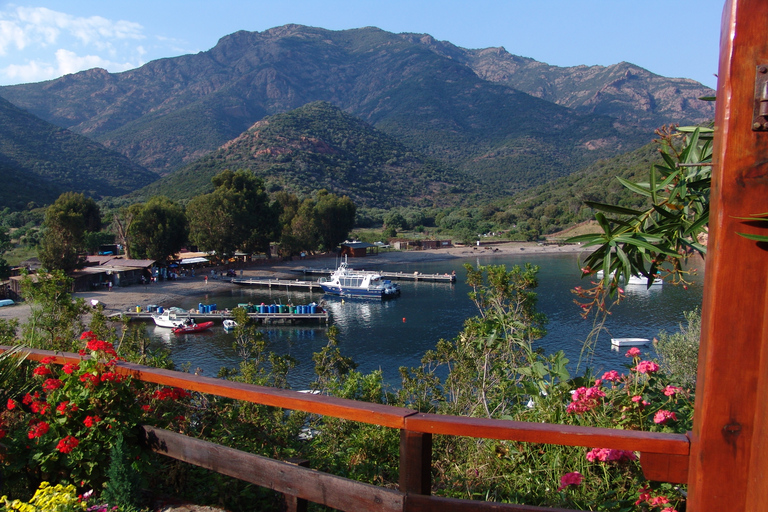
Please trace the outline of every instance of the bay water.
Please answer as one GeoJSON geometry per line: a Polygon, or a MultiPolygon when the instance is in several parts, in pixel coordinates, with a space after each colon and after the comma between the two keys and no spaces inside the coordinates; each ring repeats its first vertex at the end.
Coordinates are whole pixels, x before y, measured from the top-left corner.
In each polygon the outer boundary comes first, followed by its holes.
{"type": "MultiPolygon", "coordinates": [[[[367,266],[364,257],[349,264],[359,269],[430,273],[457,273],[455,284],[415,281],[401,281],[401,296],[391,300],[347,299],[315,293],[233,286],[230,291],[191,297],[179,304],[167,304],[188,309],[196,308],[198,303],[217,304],[218,309],[233,308],[242,303],[267,304],[291,302],[295,305],[325,301],[333,325],[339,329],[338,341],[341,353],[352,358],[364,374],[380,368],[386,382],[396,388],[399,384],[399,367],[418,367],[425,352],[433,348],[440,339],[452,339],[459,334],[466,319],[479,313],[469,297],[464,264],[521,266],[528,262],[539,266],[538,309],[548,317],[547,334],[533,345],[550,354],[562,349],[570,361],[569,368],[572,373],[582,373],[587,366],[597,372],[625,369],[627,346],[613,351],[609,338],[639,337],[652,339],[661,331],[676,332],[684,321],[684,312],[700,307],[703,290],[703,262],[699,266],[699,271],[689,277],[691,284],[686,288],[669,284],[648,288],[644,285],[625,286],[626,298],[613,308],[597,338],[592,355],[581,351],[593,327],[592,319],[582,319],[571,290],[577,286],[588,287],[589,281],[580,277],[578,254],[520,253],[414,263],[396,263],[374,267],[367,266]]],[[[221,367],[236,368],[240,361],[233,346],[234,338],[217,323],[211,330],[201,333],[177,336],[162,328],[147,327],[153,342],[168,349],[177,367],[187,366],[205,376],[215,377],[221,367]]],[[[290,354],[300,362],[288,380],[294,389],[305,389],[314,377],[312,355],[327,344],[327,327],[312,323],[287,326],[269,325],[260,327],[271,344],[270,349],[279,354],[290,354]]],[[[653,356],[652,345],[640,350],[653,356]]]]}

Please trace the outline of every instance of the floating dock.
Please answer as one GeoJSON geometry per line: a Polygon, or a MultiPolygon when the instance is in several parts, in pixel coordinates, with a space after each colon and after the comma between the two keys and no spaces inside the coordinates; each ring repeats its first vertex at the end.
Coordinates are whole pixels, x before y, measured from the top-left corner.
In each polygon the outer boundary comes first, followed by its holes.
{"type": "MultiPolygon", "coordinates": [[[[330,315],[327,310],[319,310],[314,313],[248,313],[248,317],[262,324],[294,324],[308,322],[308,321],[317,322],[322,325],[329,323],[330,315]]],[[[226,319],[234,319],[232,312],[219,311],[208,313],[189,313],[189,317],[194,318],[196,322],[209,321],[218,321],[222,322],[226,319]]],[[[118,318],[122,316],[128,317],[131,320],[145,320],[152,321],[153,313],[147,312],[141,312],[127,311],[110,315],[109,318],[118,318]]]]}
{"type": "Polygon", "coordinates": [[[306,289],[310,291],[314,291],[316,290],[322,292],[322,289],[316,281],[275,279],[265,278],[235,278],[230,281],[234,284],[242,286],[261,287],[283,289],[306,289]]]}
{"type": "MultiPolygon", "coordinates": [[[[407,272],[397,272],[350,269],[357,273],[374,274],[379,274],[383,279],[398,280],[423,281],[455,283],[456,279],[455,273],[449,274],[427,274],[416,272],[409,273],[407,272]]],[[[295,272],[301,272],[307,275],[330,275],[336,269],[320,268],[309,268],[305,269],[296,269],[295,272]]]]}

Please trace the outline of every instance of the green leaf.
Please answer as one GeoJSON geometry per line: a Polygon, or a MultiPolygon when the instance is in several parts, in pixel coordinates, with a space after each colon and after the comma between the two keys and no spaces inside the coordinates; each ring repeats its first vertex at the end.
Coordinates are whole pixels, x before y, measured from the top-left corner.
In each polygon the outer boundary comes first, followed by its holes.
{"type": "Polygon", "coordinates": [[[617,180],[624,186],[630,190],[638,194],[649,197],[651,196],[651,192],[648,188],[640,186],[637,184],[629,181],[620,177],[617,177],[617,180]]]}
{"type": "Polygon", "coordinates": [[[622,215],[639,215],[643,213],[642,211],[607,204],[603,203],[599,203],[591,201],[586,201],[583,203],[592,208],[601,211],[622,215]]]}
{"type": "Polygon", "coordinates": [[[768,242],[768,235],[758,235],[745,233],[737,232],[737,234],[743,237],[748,239],[753,240],[760,242],[768,242]]]}

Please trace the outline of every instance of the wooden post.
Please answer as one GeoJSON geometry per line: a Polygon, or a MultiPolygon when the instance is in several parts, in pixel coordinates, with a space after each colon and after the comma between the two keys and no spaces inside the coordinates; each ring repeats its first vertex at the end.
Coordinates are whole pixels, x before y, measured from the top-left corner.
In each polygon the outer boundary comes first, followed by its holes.
{"type": "Polygon", "coordinates": [[[736,232],[768,235],[765,224],[744,221],[738,218],[768,211],[768,131],[754,122],[753,113],[759,102],[755,97],[755,82],[762,64],[768,65],[768,0],[728,0],[723,11],[716,109],[716,121],[709,239],[702,313],[702,331],[689,478],[689,510],[697,512],[744,511],[763,511],[767,508],[768,490],[768,255],[766,245],[740,236],[736,232]]]}
{"type": "MultiPolygon", "coordinates": [[[[308,501],[293,495],[284,493],[283,496],[285,512],[307,512],[308,508],[308,501]]],[[[286,459],[286,462],[302,467],[309,467],[309,460],[296,458],[286,459]]]]}
{"type": "Polygon", "coordinates": [[[399,487],[401,492],[427,495],[431,495],[431,472],[432,434],[414,432],[406,430],[401,430],[400,453],[400,464],[399,487]]]}

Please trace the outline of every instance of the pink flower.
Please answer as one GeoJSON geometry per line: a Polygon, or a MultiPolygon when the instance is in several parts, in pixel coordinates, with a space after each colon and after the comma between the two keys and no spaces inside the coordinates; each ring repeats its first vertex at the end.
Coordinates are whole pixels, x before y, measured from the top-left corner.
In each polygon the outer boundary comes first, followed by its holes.
{"type": "Polygon", "coordinates": [[[634,369],[636,372],[645,374],[648,373],[653,373],[659,370],[659,366],[655,362],[649,361],[640,361],[634,369]]]}
{"type": "Polygon", "coordinates": [[[660,410],[655,413],[653,421],[657,424],[663,424],[670,420],[677,421],[676,414],[673,412],[665,410],[660,410]]]}
{"type": "Polygon", "coordinates": [[[602,376],[602,380],[608,381],[611,382],[616,382],[622,379],[622,375],[620,374],[615,370],[610,370],[612,371],[607,372],[602,376]]]}
{"type": "Polygon", "coordinates": [[[580,414],[594,409],[600,405],[600,401],[599,399],[606,396],[605,392],[598,387],[589,387],[591,388],[581,387],[571,392],[572,398],[572,402],[568,405],[567,410],[568,413],[573,413],[580,414]]]}
{"type": "Polygon", "coordinates": [[[673,396],[678,393],[682,392],[683,390],[682,388],[669,385],[668,384],[665,388],[664,393],[667,396],[673,396]]]}
{"type": "Polygon", "coordinates": [[[610,449],[608,448],[595,448],[587,453],[586,457],[589,462],[599,461],[602,462],[621,462],[631,460],[636,460],[636,457],[634,453],[630,451],[610,449]]]}
{"type": "Polygon", "coordinates": [[[658,496],[649,501],[650,506],[658,506],[666,504],[670,503],[669,502],[668,498],[664,496],[658,496]]]}
{"type": "Polygon", "coordinates": [[[661,512],[678,512],[672,507],[667,507],[663,509],[662,508],[661,512]]]}
{"type": "Polygon", "coordinates": [[[579,472],[572,472],[564,474],[561,478],[561,484],[557,491],[560,491],[571,485],[577,486],[582,483],[583,477],[579,472]]]}
{"type": "Polygon", "coordinates": [[[640,355],[640,350],[636,347],[632,347],[626,352],[625,357],[636,357],[640,355]]]}

